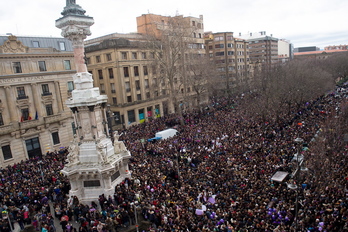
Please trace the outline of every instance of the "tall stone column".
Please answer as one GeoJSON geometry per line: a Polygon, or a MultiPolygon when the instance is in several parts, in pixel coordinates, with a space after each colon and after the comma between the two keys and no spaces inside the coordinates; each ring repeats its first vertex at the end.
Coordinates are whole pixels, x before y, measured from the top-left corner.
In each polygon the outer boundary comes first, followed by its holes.
{"type": "MultiPolygon", "coordinates": [[[[62,13],[63,17],[56,21],[56,26],[62,30],[62,36],[72,41],[74,52],[74,57],[77,73],[73,75],[73,79],[75,88],[72,92],[71,98],[67,100],[66,104],[73,112],[78,136],[75,137],[73,142],[69,147],[69,153],[67,157],[67,163],[61,172],[69,178],[72,188],[69,193],[70,196],[74,195],[78,197],[80,202],[88,204],[92,201],[96,201],[101,194],[109,195],[113,195],[115,186],[128,176],[125,171],[118,173],[117,167],[121,163],[129,163],[130,153],[126,148],[116,151],[110,138],[104,134],[104,125],[107,129],[105,109],[107,99],[107,95],[100,95],[99,87],[94,87],[92,75],[88,73],[84,58],[84,39],[91,34],[90,27],[94,22],[93,18],[84,15],[85,11],[73,1],[67,1],[67,4],[62,13]],[[117,178],[113,178],[116,174],[117,178]]],[[[59,91],[59,86],[55,83],[57,94],[59,91]]]]}
{"type": "Polygon", "coordinates": [[[63,110],[62,100],[59,86],[59,81],[55,81],[54,83],[55,87],[55,91],[57,100],[58,109],[58,113],[62,112],[63,110]]]}
{"type": "Polygon", "coordinates": [[[35,111],[36,111],[35,113],[34,111],[33,117],[35,117],[36,112],[38,113],[38,114],[40,117],[43,116],[42,111],[40,104],[41,100],[40,100],[38,92],[39,92],[37,88],[37,84],[36,83],[32,83],[34,84],[31,84],[32,93],[34,98],[34,102],[33,100],[35,111]]]}
{"type": "Polygon", "coordinates": [[[10,86],[4,86],[6,94],[6,97],[7,105],[9,108],[10,122],[19,121],[19,118],[17,118],[16,107],[15,101],[16,103],[16,101],[11,90],[13,88],[10,86]]]}

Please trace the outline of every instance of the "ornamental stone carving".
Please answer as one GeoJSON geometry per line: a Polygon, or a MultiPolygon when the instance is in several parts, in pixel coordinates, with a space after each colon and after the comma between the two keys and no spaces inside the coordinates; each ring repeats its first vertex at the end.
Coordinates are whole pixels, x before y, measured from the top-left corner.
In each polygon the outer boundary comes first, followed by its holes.
{"type": "Polygon", "coordinates": [[[23,42],[18,41],[16,36],[11,35],[10,37],[9,35],[7,42],[6,40],[2,46],[0,46],[0,52],[3,53],[27,53],[28,49],[29,48],[25,46],[21,43],[23,42]]]}

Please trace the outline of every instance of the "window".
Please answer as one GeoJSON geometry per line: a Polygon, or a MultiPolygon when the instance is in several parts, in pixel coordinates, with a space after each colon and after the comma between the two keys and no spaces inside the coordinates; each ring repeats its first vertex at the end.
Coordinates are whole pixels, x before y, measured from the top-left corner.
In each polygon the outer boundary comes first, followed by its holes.
{"type": "Polygon", "coordinates": [[[166,95],[166,89],[162,89],[162,95],[166,95]]]}
{"type": "Polygon", "coordinates": [[[215,56],[224,56],[224,52],[217,52],[216,51],[215,56]]]}
{"type": "Polygon", "coordinates": [[[139,76],[139,71],[138,66],[134,66],[134,74],[135,76],[139,76]]]}
{"type": "Polygon", "coordinates": [[[213,53],[209,53],[209,57],[213,57],[213,53]]]}
{"type": "Polygon", "coordinates": [[[135,81],[136,89],[136,90],[140,90],[140,81],[138,80],[135,81]]]}
{"type": "Polygon", "coordinates": [[[131,96],[127,96],[127,102],[130,103],[132,102],[132,97],[131,96]]]}
{"type": "Polygon", "coordinates": [[[145,76],[148,75],[148,70],[147,66],[143,66],[143,72],[145,76]]]}
{"type": "Polygon", "coordinates": [[[55,145],[60,143],[59,135],[58,132],[53,132],[52,135],[53,144],[55,145]]]}
{"type": "Polygon", "coordinates": [[[109,75],[109,79],[113,79],[114,77],[113,70],[114,69],[110,68],[108,70],[109,75]]]}
{"type": "Polygon", "coordinates": [[[227,36],[227,40],[233,40],[233,36],[227,36]]]}
{"type": "Polygon", "coordinates": [[[136,52],[132,52],[132,59],[137,59],[137,53],[136,52]]]}
{"type": "Polygon", "coordinates": [[[223,41],[223,39],[224,41],[223,36],[216,36],[215,38],[214,36],[214,41],[223,41]]]}
{"type": "Polygon", "coordinates": [[[2,117],[2,112],[0,112],[0,126],[4,125],[3,116],[2,117]]]}
{"type": "Polygon", "coordinates": [[[70,92],[74,90],[74,85],[73,81],[69,81],[67,82],[68,86],[68,92],[70,92]]]}
{"type": "Polygon", "coordinates": [[[27,97],[25,93],[25,91],[24,87],[17,87],[17,92],[18,98],[17,96],[18,101],[20,99],[26,99],[27,97]]]}
{"type": "Polygon", "coordinates": [[[40,46],[39,41],[32,41],[34,49],[35,48],[39,48],[40,46]]]}
{"type": "Polygon", "coordinates": [[[210,45],[208,47],[209,50],[213,49],[213,47],[214,46],[210,45]]]}
{"type": "Polygon", "coordinates": [[[149,81],[150,80],[146,79],[144,81],[145,88],[149,88],[149,81]]]}
{"type": "Polygon", "coordinates": [[[123,67],[124,75],[124,77],[129,77],[129,71],[128,67],[123,67]]]}
{"type": "Polygon", "coordinates": [[[110,83],[111,91],[111,93],[116,93],[115,87],[115,83],[110,83]]]}
{"type": "Polygon", "coordinates": [[[53,111],[52,104],[49,104],[45,106],[46,108],[46,112],[47,116],[53,115],[53,111]]]}
{"type": "Polygon", "coordinates": [[[156,86],[157,86],[157,78],[154,78],[153,81],[153,85],[156,86]]]}
{"type": "Polygon", "coordinates": [[[234,66],[228,66],[228,71],[234,71],[234,66]]]}
{"type": "Polygon", "coordinates": [[[191,90],[190,87],[188,87],[187,90],[188,94],[191,90]]]}
{"type": "Polygon", "coordinates": [[[122,52],[121,55],[122,59],[126,60],[127,58],[127,52],[122,52]]]}
{"type": "Polygon", "coordinates": [[[139,101],[143,100],[141,98],[141,94],[137,94],[137,100],[139,101]]]}
{"type": "Polygon", "coordinates": [[[152,66],[152,74],[156,74],[157,68],[156,70],[156,66],[152,66]]]}
{"type": "Polygon", "coordinates": [[[103,75],[102,70],[98,70],[98,73],[99,79],[103,79],[103,75]]]}
{"type": "Polygon", "coordinates": [[[196,38],[196,33],[194,31],[193,36],[193,38],[196,38]]]}
{"type": "Polygon", "coordinates": [[[13,158],[11,150],[10,145],[4,145],[6,146],[2,146],[2,151],[4,160],[12,159],[13,158]]]}
{"type": "Polygon", "coordinates": [[[45,63],[45,61],[38,61],[39,69],[39,71],[43,72],[41,71],[47,71],[45,63]]]}
{"type": "Polygon", "coordinates": [[[130,82],[125,82],[125,86],[126,92],[130,92],[131,90],[130,86],[130,82]]]}
{"type": "Polygon", "coordinates": [[[91,60],[90,57],[87,57],[86,62],[87,64],[91,64],[91,60]]]}
{"type": "MultiPolygon", "coordinates": [[[[65,70],[71,70],[71,67],[70,60],[64,60],[64,66],[65,70]]],[[[88,62],[88,59],[87,60],[88,62]]]]}
{"type": "Polygon", "coordinates": [[[111,61],[112,59],[111,53],[107,53],[109,54],[106,54],[106,57],[107,61],[111,61]]]}
{"type": "Polygon", "coordinates": [[[116,105],[117,103],[117,98],[116,97],[112,97],[113,104],[116,105]]]}
{"type": "Polygon", "coordinates": [[[65,51],[66,49],[65,42],[61,42],[63,41],[59,42],[59,47],[61,51],[65,51]]]}
{"type": "Polygon", "coordinates": [[[201,33],[197,34],[199,35],[199,38],[203,38],[202,37],[201,33]]]}
{"type": "Polygon", "coordinates": [[[142,53],[142,59],[146,59],[147,57],[146,52],[142,52],[141,55],[142,53]]]}
{"type": "Polygon", "coordinates": [[[227,55],[234,55],[234,51],[229,51],[228,50],[227,55]]]}
{"type": "Polygon", "coordinates": [[[22,114],[21,118],[21,122],[28,120],[29,120],[29,109],[27,108],[23,108],[25,109],[21,109],[21,114],[22,114]]]}
{"type": "Polygon", "coordinates": [[[21,65],[20,62],[14,62],[12,63],[13,67],[14,73],[22,73],[21,65]]]}
{"type": "Polygon", "coordinates": [[[131,123],[135,122],[135,111],[133,110],[131,110],[127,112],[128,114],[128,119],[129,123],[131,123]]]}
{"type": "Polygon", "coordinates": [[[192,21],[192,26],[195,26],[195,21],[192,21]]]}
{"type": "Polygon", "coordinates": [[[201,23],[197,23],[197,26],[200,30],[202,28],[202,24],[201,23]]]}
{"type": "Polygon", "coordinates": [[[49,85],[47,84],[43,84],[41,85],[42,89],[42,96],[52,95],[52,93],[50,93],[49,89],[49,85]]]}
{"type": "Polygon", "coordinates": [[[100,84],[100,91],[101,93],[105,93],[105,85],[104,84],[100,84]]]}
{"type": "Polygon", "coordinates": [[[229,48],[233,48],[233,44],[232,43],[228,43],[227,46],[229,48]]]}
{"type": "Polygon", "coordinates": [[[153,52],[150,53],[150,58],[153,59],[155,58],[155,53],[153,52]]]}
{"type": "Polygon", "coordinates": [[[215,44],[215,48],[224,48],[224,44],[215,44]]]}
{"type": "Polygon", "coordinates": [[[96,63],[100,63],[101,61],[101,60],[100,56],[96,56],[96,63]]]}
{"type": "Polygon", "coordinates": [[[149,99],[150,97],[150,92],[146,92],[146,98],[149,99]]]}

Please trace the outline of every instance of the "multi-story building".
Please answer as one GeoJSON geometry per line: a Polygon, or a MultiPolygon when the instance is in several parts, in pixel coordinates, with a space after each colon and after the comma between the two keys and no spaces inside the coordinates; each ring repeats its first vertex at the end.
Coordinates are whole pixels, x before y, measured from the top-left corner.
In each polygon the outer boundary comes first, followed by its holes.
{"type": "Polygon", "coordinates": [[[147,49],[141,45],[144,40],[142,36],[138,34],[111,34],[94,39],[85,41],[85,48],[87,60],[87,67],[89,72],[93,74],[94,81],[94,85],[99,87],[102,94],[107,94],[111,113],[109,116],[110,122],[114,129],[121,127],[119,126],[127,127],[134,123],[141,123],[152,118],[161,116],[167,113],[166,101],[167,99],[167,93],[161,90],[156,75],[156,69],[151,64],[150,60],[153,59],[153,54],[147,49]]]}
{"type": "Polygon", "coordinates": [[[274,65],[278,63],[278,39],[272,36],[273,35],[267,36],[265,31],[260,31],[262,32],[255,33],[251,33],[244,35],[239,34],[241,38],[246,39],[249,43],[250,58],[250,62],[254,65],[259,64],[264,68],[270,68],[274,65]]]}
{"type": "Polygon", "coordinates": [[[278,55],[279,63],[284,63],[289,61],[293,59],[293,46],[290,42],[290,41],[283,39],[279,39],[278,42],[278,55]]]}
{"type": "MultiPolygon", "coordinates": [[[[165,75],[158,77],[168,83],[161,83],[168,86],[169,98],[169,112],[179,112],[179,106],[184,109],[188,109],[203,104],[207,101],[207,92],[205,91],[206,79],[197,76],[197,70],[202,63],[199,62],[204,59],[205,54],[204,45],[204,31],[203,16],[195,17],[184,17],[180,15],[172,17],[150,14],[144,14],[141,16],[137,17],[137,32],[148,38],[153,38],[158,40],[162,47],[157,47],[166,58],[170,57],[171,62],[163,62],[167,64],[162,66],[164,70],[177,70],[169,74],[167,71],[165,75]]],[[[164,59],[157,57],[160,60],[164,61],[164,59]]],[[[160,61],[159,63],[164,63],[160,61]]]]}
{"type": "Polygon", "coordinates": [[[321,51],[320,50],[320,48],[315,46],[308,46],[306,47],[300,47],[294,48],[294,53],[305,52],[321,51]]]}
{"type": "Polygon", "coordinates": [[[327,50],[348,50],[348,45],[331,45],[333,46],[328,46],[324,47],[325,52],[327,50]]]}
{"type": "Polygon", "coordinates": [[[73,84],[72,75],[74,72],[74,62],[71,44],[69,41],[63,38],[41,37],[18,37],[11,35],[9,36],[0,36],[0,144],[1,148],[0,153],[0,166],[6,166],[30,158],[44,154],[48,151],[58,150],[62,147],[68,146],[73,137],[72,121],[72,115],[70,109],[66,107],[65,102],[69,96],[69,92],[73,90],[73,84]]]}
{"type": "Polygon", "coordinates": [[[235,91],[237,87],[239,88],[248,84],[252,75],[251,70],[249,63],[249,54],[248,43],[246,40],[234,37],[232,32],[224,32],[220,33],[206,33],[205,36],[206,40],[205,42],[206,52],[211,60],[215,63],[216,69],[218,75],[217,78],[220,79],[216,82],[222,84],[221,88],[229,90],[227,89],[233,88],[235,91]]]}
{"type": "Polygon", "coordinates": [[[191,37],[195,39],[198,48],[203,49],[204,41],[204,31],[203,16],[200,14],[199,18],[195,17],[184,17],[181,15],[172,17],[168,16],[164,16],[152,14],[143,14],[137,18],[137,32],[144,35],[153,35],[157,38],[160,38],[162,34],[168,27],[171,23],[169,22],[172,20],[180,20],[180,27],[185,26],[185,29],[191,33],[191,37]]]}

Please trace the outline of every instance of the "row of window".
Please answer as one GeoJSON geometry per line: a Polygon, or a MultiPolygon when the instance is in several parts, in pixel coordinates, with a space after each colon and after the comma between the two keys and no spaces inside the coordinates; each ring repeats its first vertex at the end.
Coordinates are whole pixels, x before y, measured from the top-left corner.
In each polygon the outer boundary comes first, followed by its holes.
{"type": "MultiPolygon", "coordinates": [[[[136,101],[141,101],[142,99],[143,101],[142,96],[140,93],[136,95],[136,101]]],[[[162,89],[161,91],[161,95],[165,96],[165,95],[169,94],[168,93],[166,89],[162,89]]],[[[132,96],[127,96],[127,103],[133,103],[132,96]]],[[[150,92],[146,92],[145,98],[150,100],[151,96],[150,92]]],[[[116,105],[118,104],[117,99],[116,97],[112,97],[113,104],[116,105]]],[[[157,90],[153,92],[153,96],[156,97],[158,97],[160,94],[157,90]]],[[[189,86],[187,89],[188,94],[191,90],[191,89],[189,86]]],[[[182,87],[181,92],[182,93],[184,93],[184,89],[182,87]]]]}
{"type": "MultiPolygon", "coordinates": [[[[62,51],[66,51],[66,49],[65,42],[63,41],[59,41],[58,44],[60,50],[62,51]]],[[[41,41],[32,41],[32,46],[35,48],[39,48],[41,47],[40,42],[41,41]]]]}
{"type": "MultiPolygon", "coordinates": [[[[127,52],[121,52],[121,59],[124,60],[128,60],[129,54],[130,53],[131,53],[131,59],[136,60],[140,57],[140,60],[141,59],[147,59],[148,56],[146,52],[127,52]],[[139,57],[139,53],[140,53],[140,55],[139,57]]],[[[111,61],[113,60],[112,55],[111,53],[107,53],[106,55],[105,53],[105,61],[111,61]]],[[[96,57],[95,55],[95,63],[100,63],[102,62],[102,58],[101,55],[97,55],[96,57]]],[[[92,64],[91,61],[91,57],[88,57],[87,60],[87,64],[92,64]]],[[[150,58],[154,59],[154,53],[150,53],[150,58]]]]}
{"type": "MultiPolygon", "coordinates": [[[[22,71],[21,62],[12,62],[13,72],[16,73],[22,73],[22,71]]],[[[38,61],[38,67],[40,72],[42,72],[47,71],[46,64],[46,62],[44,61],[38,61]]],[[[65,60],[63,61],[64,69],[67,70],[71,70],[71,67],[70,60],[65,60]]]]}
{"type": "MultiPolygon", "coordinates": [[[[25,90],[26,89],[22,86],[16,88],[17,92],[17,100],[21,99],[25,99],[29,97],[26,96],[25,90]]],[[[42,84],[41,86],[42,92],[42,96],[52,95],[52,94],[49,89],[49,84],[42,84]]]]}
{"type": "MultiPolygon", "coordinates": [[[[201,23],[197,23],[197,28],[202,29],[203,28],[203,24],[201,23]]],[[[196,22],[194,21],[192,21],[192,26],[195,27],[196,26],[196,22]]]]}
{"type": "MultiPolygon", "coordinates": [[[[123,76],[125,77],[129,77],[130,75],[130,67],[123,67],[123,76]]],[[[110,79],[114,79],[114,75],[113,68],[108,68],[107,70],[109,78],[110,79]]],[[[98,78],[101,79],[99,80],[104,79],[104,74],[102,69],[98,69],[100,70],[97,70],[98,78]]],[[[133,66],[134,76],[139,76],[139,67],[137,66],[133,66]]],[[[143,66],[143,75],[146,76],[148,75],[148,68],[147,66],[143,66]]],[[[155,75],[155,68],[153,68],[153,72],[155,75]]],[[[93,76],[93,72],[92,71],[88,71],[92,74],[93,76]]]]}
{"type": "MultiPolygon", "coordinates": [[[[1,148],[3,156],[3,159],[6,160],[12,159],[13,157],[10,145],[3,145],[1,148]]],[[[32,149],[41,147],[39,145],[39,143],[38,138],[32,138],[34,139],[26,140],[26,143],[27,149],[32,148],[32,149]],[[32,141],[36,141],[34,142],[37,147],[33,146],[32,141]]],[[[60,142],[59,133],[58,132],[55,132],[51,133],[53,145],[57,145],[61,143],[60,142]]]]}

